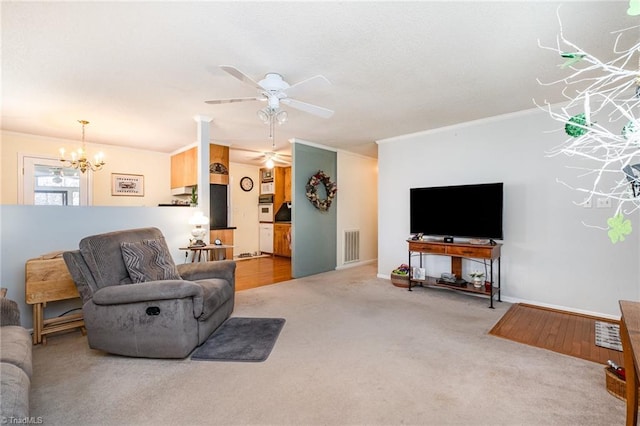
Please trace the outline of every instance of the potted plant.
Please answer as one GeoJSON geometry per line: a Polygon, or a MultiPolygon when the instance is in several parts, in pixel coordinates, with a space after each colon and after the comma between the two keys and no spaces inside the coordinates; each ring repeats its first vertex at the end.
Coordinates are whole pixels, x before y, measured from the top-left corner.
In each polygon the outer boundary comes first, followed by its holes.
{"type": "Polygon", "coordinates": [[[406,264],[401,264],[398,268],[394,269],[391,274],[391,282],[394,286],[398,287],[409,288],[409,266],[406,264]]]}
{"type": "Polygon", "coordinates": [[[197,185],[194,185],[191,190],[190,205],[193,207],[197,206],[198,200],[198,195],[197,191],[198,187],[197,185]]]}
{"type": "Polygon", "coordinates": [[[472,271],[470,274],[473,280],[474,288],[478,288],[482,287],[483,284],[484,272],[478,271],[472,271]]]}

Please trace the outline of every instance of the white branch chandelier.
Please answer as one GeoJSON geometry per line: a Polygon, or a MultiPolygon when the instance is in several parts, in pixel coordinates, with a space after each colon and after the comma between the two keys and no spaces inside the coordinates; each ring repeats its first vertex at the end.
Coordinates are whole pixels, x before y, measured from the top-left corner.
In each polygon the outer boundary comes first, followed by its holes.
{"type": "MultiPolygon", "coordinates": [[[[560,66],[570,74],[559,80],[549,83],[540,83],[545,85],[558,84],[565,86],[562,92],[569,102],[556,109],[547,102],[538,106],[548,112],[551,118],[564,124],[565,133],[570,137],[547,153],[550,157],[561,154],[582,161],[571,168],[581,169],[580,177],[591,180],[588,185],[579,188],[559,180],[568,187],[584,193],[586,198],[581,204],[590,203],[594,197],[612,201],[616,210],[605,226],[596,226],[606,231],[612,243],[624,240],[632,231],[631,221],[626,219],[640,208],[640,42],[635,42],[640,26],[614,32],[616,39],[613,49],[615,59],[602,61],[565,38],[560,24],[560,32],[556,47],[540,47],[556,52],[565,62],[560,66]],[[631,33],[628,41],[622,39],[631,33]]],[[[628,14],[640,14],[640,3],[631,1],[628,14]]]]}

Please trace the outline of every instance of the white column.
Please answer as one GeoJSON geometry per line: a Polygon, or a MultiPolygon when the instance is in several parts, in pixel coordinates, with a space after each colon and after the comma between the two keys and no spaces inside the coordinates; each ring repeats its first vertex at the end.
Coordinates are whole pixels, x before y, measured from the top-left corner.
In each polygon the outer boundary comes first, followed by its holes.
{"type": "MultiPolygon", "coordinates": [[[[202,211],[204,215],[210,218],[209,179],[210,136],[210,127],[211,117],[198,115],[193,118],[197,124],[197,150],[198,156],[197,160],[198,204],[198,209],[202,211]]],[[[209,242],[209,232],[207,232],[205,242],[209,242]]]]}

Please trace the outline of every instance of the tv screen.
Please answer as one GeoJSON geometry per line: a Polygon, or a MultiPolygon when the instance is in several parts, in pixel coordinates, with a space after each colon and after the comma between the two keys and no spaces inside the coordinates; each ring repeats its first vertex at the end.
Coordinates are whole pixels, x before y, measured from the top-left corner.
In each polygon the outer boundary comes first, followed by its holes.
{"type": "Polygon", "coordinates": [[[488,183],[465,185],[415,188],[410,188],[410,233],[415,234],[420,233],[431,236],[460,237],[479,239],[503,239],[503,183],[488,183]]]}

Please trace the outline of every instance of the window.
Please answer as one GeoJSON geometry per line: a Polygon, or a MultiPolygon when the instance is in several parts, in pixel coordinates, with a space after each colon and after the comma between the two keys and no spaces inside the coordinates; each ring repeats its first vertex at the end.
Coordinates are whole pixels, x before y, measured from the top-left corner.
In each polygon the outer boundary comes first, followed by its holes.
{"type": "Polygon", "coordinates": [[[36,190],[34,196],[34,205],[68,205],[68,191],[52,191],[36,190]]]}
{"type": "Polygon", "coordinates": [[[89,205],[89,175],[73,168],[64,168],[58,159],[20,155],[20,163],[19,171],[23,172],[19,179],[21,187],[18,200],[19,204],[43,205],[63,205],[78,206],[89,205]]]}

